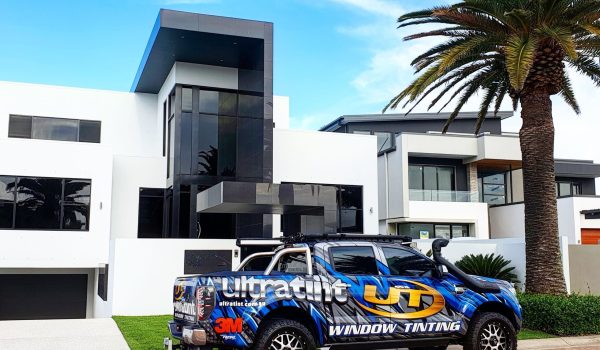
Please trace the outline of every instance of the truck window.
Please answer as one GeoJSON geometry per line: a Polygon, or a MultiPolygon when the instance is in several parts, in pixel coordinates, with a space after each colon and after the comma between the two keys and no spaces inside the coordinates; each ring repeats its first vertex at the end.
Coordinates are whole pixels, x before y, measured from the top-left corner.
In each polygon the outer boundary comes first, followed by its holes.
{"type": "Polygon", "coordinates": [[[420,277],[431,276],[435,267],[434,263],[428,259],[406,249],[387,247],[382,247],[383,252],[387,262],[391,275],[420,277]]]}
{"type": "Polygon", "coordinates": [[[303,253],[292,253],[290,254],[286,254],[281,257],[277,265],[274,270],[282,273],[306,275],[308,272],[306,261],[306,255],[303,253]]]}
{"type": "Polygon", "coordinates": [[[338,272],[346,274],[359,274],[378,275],[379,273],[373,248],[368,246],[340,246],[329,248],[333,262],[334,269],[338,272]]]}
{"type": "Polygon", "coordinates": [[[242,270],[245,271],[257,271],[261,272],[265,271],[272,259],[272,256],[258,256],[248,261],[248,263],[244,266],[242,270]]]}

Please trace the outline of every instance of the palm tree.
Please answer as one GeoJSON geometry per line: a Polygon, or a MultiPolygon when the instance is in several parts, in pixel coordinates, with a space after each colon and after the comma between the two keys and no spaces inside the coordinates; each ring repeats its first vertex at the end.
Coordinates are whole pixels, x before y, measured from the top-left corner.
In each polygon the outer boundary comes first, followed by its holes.
{"type": "Polygon", "coordinates": [[[399,27],[428,24],[436,27],[404,38],[410,40],[428,37],[442,37],[446,40],[415,58],[412,64],[419,75],[411,84],[390,101],[384,110],[396,108],[401,102],[415,106],[431,95],[430,108],[438,104],[445,96],[449,97],[442,109],[452,101],[457,102],[443,129],[444,133],[468,100],[481,89],[483,93],[475,131],[477,134],[489,109],[497,113],[504,98],[508,94],[515,110],[521,104],[522,126],[520,132],[524,182],[527,267],[526,268],[526,291],[538,293],[565,294],[565,286],[559,245],[554,168],[554,130],[550,95],[559,94],[577,114],[579,109],[564,63],[578,72],[590,78],[596,85],[600,85],[600,65],[593,60],[600,55],[600,0],[465,0],[459,3],[405,14],[398,19],[399,27]]]}

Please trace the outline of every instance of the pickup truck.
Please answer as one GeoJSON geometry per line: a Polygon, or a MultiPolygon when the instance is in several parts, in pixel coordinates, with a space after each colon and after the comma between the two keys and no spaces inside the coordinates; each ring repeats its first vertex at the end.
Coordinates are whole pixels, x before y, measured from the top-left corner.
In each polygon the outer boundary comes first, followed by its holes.
{"type": "Polygon", "coordinates": [[[521,326],[522,317],[514,286],[504,281],[467,275],[441,256],[441,249],[449,243],[439,238],[432,243],[433,260],[416,249],[409,238],[395,236],[339,235],[300,236],[286,240],[271,252],[263,252],[250,255],[233,271],[181,277],[175,280],[173,300],[175,319],[167,324],[173,337],[180,340],[180,349],[232,349],[307,350],[322,347],[345,349],[407,347],[411,349],[445,349],[450,344],[461,344],[467,350],[513,350],[517,348],[516,335],[521,326]]]}

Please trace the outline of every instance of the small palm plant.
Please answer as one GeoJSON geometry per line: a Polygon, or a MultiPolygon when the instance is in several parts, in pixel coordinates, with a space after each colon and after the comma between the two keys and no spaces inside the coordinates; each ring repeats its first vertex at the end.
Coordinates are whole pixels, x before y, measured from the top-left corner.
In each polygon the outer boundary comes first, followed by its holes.
{"type": "Polygon", "coordinates": [[[492,254],[480,254],[474,255],[472,254],[468,255],[457,261],[455,265],[468,274],[499,279],[514,283],[519,283],[517,276],[514,272],[515,267],[508,267],[512,262],[499,255],[492,254]]]}

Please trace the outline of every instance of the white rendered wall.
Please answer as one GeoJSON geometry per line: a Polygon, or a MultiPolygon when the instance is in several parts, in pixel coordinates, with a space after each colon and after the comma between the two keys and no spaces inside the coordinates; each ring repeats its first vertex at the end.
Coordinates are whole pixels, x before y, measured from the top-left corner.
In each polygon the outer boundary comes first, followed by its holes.
{"type": "Polygon", "coordinates": [[[109,290],[110,303],[105,303],[108,308],[112,308],[112,315],[155,315],[172,313],[172,295],[175,278],[184,275],[184,250],[232,250],[232,259],[234,268],[240,263],[239,258],[233,258],[233,251],[240,249],[235,245],[235,240],[196,239],[116,239],[111,246],[111,254],[109,290]]]}
{"type": "Polygon", "coordinates": [[[275,125],[275,128],[282,129],[289,129],[290,125],[289,104],[290,104],[288,96],[273,96],[273,121],[275,125]]]}
{"type": "Polygon", "coordinates": [[[473,225],[471,234],[478,239],[489,239],[488,203],[466,202],[440,202],[418,201],[409,201],[410,222],[453,223],[464,223],[473,225]]]}
{"type": "MultiPolygon", "coordinates": [[[[581,228],[600,228],[600,222],[597,220],[586,220],[584,216],[580,212],[583,210],[595,209],[600,208],[600,198],[596,197],[566,197],[557,199],[558,218],[559,234],[567,238],[569,244],[581,244],[581,228]]],[[[490,208],[490,225],[492,238],[503,238],[516,237],[521,238],[525,235],[524,212],[524,203],[509,205],[490,208]]]]}
{"type": "Polygon", "coordinates": [[[378,234],[377,162],[376,137],[368,135],[349,134],[296,130],[274,129],[273,134],[273,183],[291,182],[323,184],[357,185],[363,186],[363,214],[364,232],[370,234],[378,234]]]}

